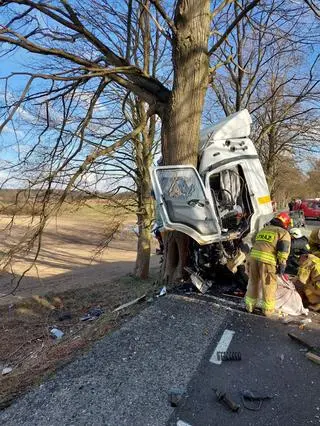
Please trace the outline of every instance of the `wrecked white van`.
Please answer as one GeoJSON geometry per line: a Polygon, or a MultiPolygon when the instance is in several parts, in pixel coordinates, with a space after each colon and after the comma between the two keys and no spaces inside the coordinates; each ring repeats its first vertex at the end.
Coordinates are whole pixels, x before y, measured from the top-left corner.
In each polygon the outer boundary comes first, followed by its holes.
{"type": "Polygon", "coordinates": [[[247,109],[231,115],[211,128],[203,132],[199,152],[198,169],[189,165],[165,166],[156,167],[151,170],[151,179],[156,200],[163,223],[165,229],[180,231],[192,238],[192,260],[191,269],[200,277],[206,279],[213,279],[216,264],[226,264],[237,257],[244,242],[250,243],[252,235],[273,217],[272,204],[266,179],[254,145],[249,136],[252,121],[247,109]]]}

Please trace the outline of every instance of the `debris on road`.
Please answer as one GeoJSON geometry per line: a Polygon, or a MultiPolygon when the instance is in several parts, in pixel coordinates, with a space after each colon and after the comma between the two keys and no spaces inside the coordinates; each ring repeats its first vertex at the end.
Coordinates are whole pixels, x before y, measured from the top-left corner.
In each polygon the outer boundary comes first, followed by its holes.
{"type": "Polygon", "coordinates": [[[50,332],[51,337],[58,340],[62,338],[64,335],[64,333],[60,330],[59,329],[54,327],[54,328],[51,329],[50,332]]]}
{"type": "Polygon", "coordinates": [[[302,319],[303,320],[299,319],[290,317],[289,318],[285,318],[282,322],[284,324],[293,324],[302,325],[306,325],[313,322],[312,321],[310,318],[302,319]]]}
{"type": "Polygon", "coordinates": [[[185,268],[186,271],[190,273],[191,273],[190,278],[191,281],[193,285],[197,288],[200,293],[205,294],[209,289],[212,285],[212,282],[211,282],[207,280],[206,281],[198,275],[193,272],[189,268],[185,268]]]}
{"type": "Polygon", "coordinates": [[[241,395],[242,401],[245,408],[252,411],[258,411],[261,409],[263,401],[272,399],[273,397],[274,396],[257,394],[251,391],[247,390],[241,393],[241,395]]]}
{"type": "Polygon", "coordinates": [[[162,287],[159,293],[158,297],[159,297],[163,296],[167,294],[167,290],[165,285],[164,287],[162,287]]]}
{"type": "Polygon", "coordinates": [[[225,392],[221,392],[217,390],[215,390],[218,401],[223,403],[226,407],[230,409],[231,411],[236,412],[240,409],[240,405],[234,402],[225,392]]]}
{"type": "Polygon", "coordinates": [[[217,352],[217,359],[223,361],[239,361],[242,359],[241,356],[241,352],[233,352],[227,351],[223,351],[221,352],[217,352]]]}
{"type": "Polygon", "coordinates": [[[2,375],[6,375],[12,372],[13,369],[10,367],[5,367],[4,369],[3,367],[2,374],[2,375]]]}
{"type": "Polygon", "coordinates": [[[315,363],[320,365],[320,356],[319,356],[316,354],[312,352],[307,352],[306,355],[307,358],[315,363]]]}
{"type": "Polygon", "coordinates": [[[172,407],[177,407],[181,401],[181,400],[186,393],[186,390],[183,388],[171,388],[168,393],[169,397],[169,403],[170,403],[172,407]]]}
{"type": "Polygon", "coordinates": [[[92,321],[96,319],[101,316],[104,312],[102,308],[98,307],[93,307],[95,308],[91,308],[86,315],[80,318],[80,321],[92,321]]]}
{"type": "Polygon", "coordinates": [[[231,297],[239,299],[243,299],[245,295],[245,291],[243,291],[238,289],[236,290],[232,290],[229,292],[222,293],[222,296],[231,297]]]}
{"type": "Polygon", "coordinates": [[[72,316],[70,312],[64,312],[60,314],[58,318],[59,321],[69,320],[72,319],[72,316]]]}
{"type": "MultiPolygon", "coordinates": [[[[116,312],[121,310],[125,308],[133,305],[138,303],[142,301],[146,298],[146,294],[143,295],[131,301],[121,305],[112,311],[112,312],[116,312]]],[[[148,302],[150,300],[149,298],[148,302]]]]}
{"type": "Polygon", "coordinates": [[[320,355],[320,348],[318,347],[316,347],[310,344],[309,343],[293,333],[288,333],[288,336],[295,341],[301,344],[310,351],[312,352],[320,355]]]}

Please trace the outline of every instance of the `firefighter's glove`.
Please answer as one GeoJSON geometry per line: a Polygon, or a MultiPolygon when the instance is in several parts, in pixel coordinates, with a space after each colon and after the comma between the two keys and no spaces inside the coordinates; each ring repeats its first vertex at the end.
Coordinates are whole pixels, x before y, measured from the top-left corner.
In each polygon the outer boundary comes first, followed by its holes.
{"type": "Polygon", "coordinates": [[[280,264],[279,266],[278,264],[277,270],[277,274],[281,275],[285,274],[286,266],[286,264],[280,264]]]}

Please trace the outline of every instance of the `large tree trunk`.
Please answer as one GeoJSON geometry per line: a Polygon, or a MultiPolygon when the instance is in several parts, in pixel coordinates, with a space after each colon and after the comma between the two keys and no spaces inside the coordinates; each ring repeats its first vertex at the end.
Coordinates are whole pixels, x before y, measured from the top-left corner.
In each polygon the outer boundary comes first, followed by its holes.
{"type": "MultiPolygon", "coordinates": [[[[178,0],[175,12],[174,24],[177,30],[173,40],[173,52],[174,78],[172,92],[168,107],[162,116],[162,152],[165,165],[184,164],[197,165],[201,118],[208,82],[209,71],[208,48],[208,43],[210,31],[210,0],[178,0]]],[[[163,280],[171,282],[175,282],[182,278],[188,257],[188,238],[178,233],[169,232],[165,237],[166,243],[164,260],[163,280]]]]}

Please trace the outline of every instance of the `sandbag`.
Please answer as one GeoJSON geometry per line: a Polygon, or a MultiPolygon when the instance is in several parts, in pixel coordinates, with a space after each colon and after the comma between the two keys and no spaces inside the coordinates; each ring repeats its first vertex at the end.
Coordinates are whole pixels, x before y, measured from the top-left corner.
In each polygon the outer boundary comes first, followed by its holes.
{"type": "Polygon", "coordinates": [[[278,285],[276,295],[276,310],[291,316],[308,315],[308,309],[304,308],[301,297],[297,291],[292,281],[281,276],[277,275],[277,283],[278,285]]]}
{"type": "MultiPolygon", "coordinates": [[[[281,276],[277,275],[277,282],[276,301],[275,310],[287,315],[293,316],[308,315],[309,310],[303,307],[302,300],[293,283],[288,279],[281,276]]],[[[262,288],[259,291],[259,299],[256,307],[263,307],[262,294],[262,288]]]]}

